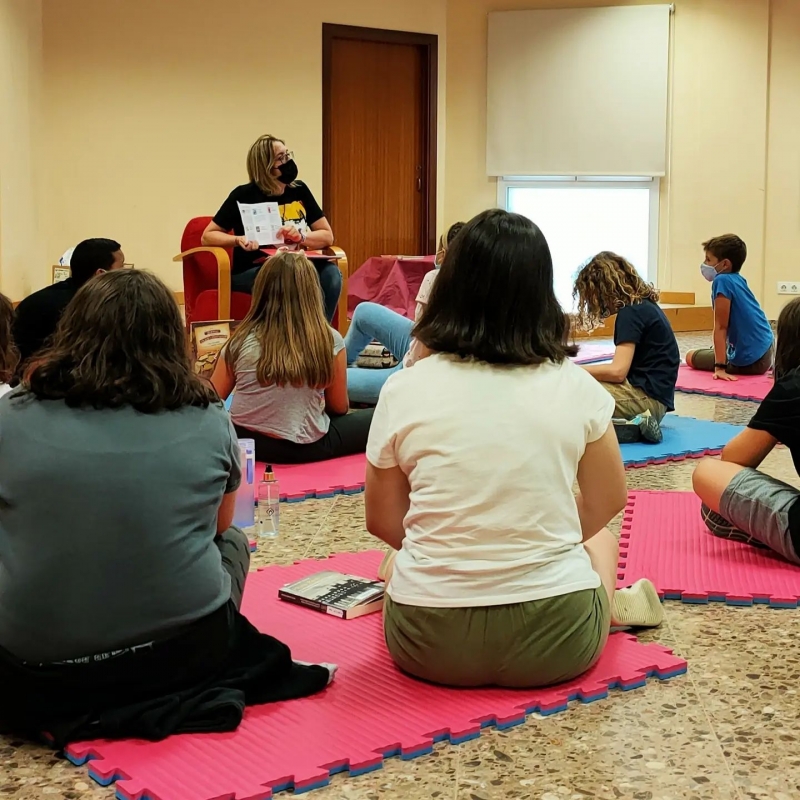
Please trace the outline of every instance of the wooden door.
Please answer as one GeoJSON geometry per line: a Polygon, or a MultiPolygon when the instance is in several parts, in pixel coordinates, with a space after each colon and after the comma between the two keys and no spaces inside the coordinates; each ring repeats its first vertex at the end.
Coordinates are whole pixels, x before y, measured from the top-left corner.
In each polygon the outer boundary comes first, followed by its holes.
{"type": "Polygon", "coordinates": [[[334,231],[336,244],[346,250],[352,271],[373,255],[425,255],[435,248],[436,86],[436,37],[424,35],[327,25],[324,29],[324,104],[324,208],[334,231]]]}

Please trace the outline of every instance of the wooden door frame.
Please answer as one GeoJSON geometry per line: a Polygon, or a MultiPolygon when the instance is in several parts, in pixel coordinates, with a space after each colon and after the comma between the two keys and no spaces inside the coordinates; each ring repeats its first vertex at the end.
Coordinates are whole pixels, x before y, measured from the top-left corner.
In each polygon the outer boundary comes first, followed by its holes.
{"type": "Polygon", "coordinates": [[[438,129],[438,35],[323,23],[322,35],[323,157],[323,204],[327,201],[330,182],[331,156],[331,132],[336,116],[331,106],[331,76],[333,41],[339,39],[420,46],[424,48],[427,77],[427,101],[423,169],[427,191],[424,196],[423,231],[428,254],[436,253],[437,205],[438,129]]]}

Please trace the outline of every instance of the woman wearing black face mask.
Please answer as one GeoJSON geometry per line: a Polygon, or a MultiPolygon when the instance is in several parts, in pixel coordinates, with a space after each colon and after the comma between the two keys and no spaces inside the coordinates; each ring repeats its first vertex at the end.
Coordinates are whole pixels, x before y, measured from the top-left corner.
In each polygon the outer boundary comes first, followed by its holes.
{"type": "MultiPolygon", "coordinates": [[[[263,256],[257,243],[246,238],[238,203],[252,204],[268,202],[277,203],[284,225],[280,232],[286,245],[313,250],[329,247],[334,239],[330,225],[308,187],[297,179],[298,170],[292,154],[283,141],[271,135],[263,135],[251,146],[247,159],[249,183],[239,186],[232,191],[203,233],[202,242],[206,246],[233,247],[232,291],[251,293],[263,256]]],[[[332,320],[340,295],[343,280],[335,262],[316,261],[328,319],[332,320]]]]}

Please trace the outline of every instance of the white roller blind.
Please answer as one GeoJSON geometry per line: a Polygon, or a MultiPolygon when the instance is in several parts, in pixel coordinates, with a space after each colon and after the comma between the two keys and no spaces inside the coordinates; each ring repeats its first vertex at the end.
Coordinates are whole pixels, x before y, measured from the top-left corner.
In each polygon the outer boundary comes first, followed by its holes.
{"type": "Polygon", "coordinates": [[[561,175],[659,176],[665,173],[670,5],[495,12],[488,15],[487,174],[497,176],[561,175]]]}

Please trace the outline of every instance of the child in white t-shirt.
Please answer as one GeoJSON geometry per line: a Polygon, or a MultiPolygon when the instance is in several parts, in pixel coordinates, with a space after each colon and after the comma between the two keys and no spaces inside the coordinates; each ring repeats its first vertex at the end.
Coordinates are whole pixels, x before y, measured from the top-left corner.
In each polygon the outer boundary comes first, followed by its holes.
{"type": "Polygon", "coordinates": [[[411,370],[397,371],[387,382],[376,407],[367,445],[366,528],[398,552],[387,584],[384,623],[387,648],[402,670],[428,681],[455,686],[542,686],[569,680],[590,668],[602,653],[612,621],[617,625],[658,625],[664,616],[655,588],[647,581],[615,594],[618,542],[605,526],[626,504],[625,470],[611,423],[615,401],[587,372],[569,361],[576,348],[567,344],[567,319],[554,295],[552,260],[543,234],[528,218],[493,209],[468,222],[445,256],[434,292],[415,330],[428,355],[411,370]],[[571,491],[576,478],[581,491],[576,498],[571,491]]]}
{"type": "MultiPolygon", "coordinates": [[[[345,339],[348,367],[348,391],[352,402],[375,405],[382,388],[389,376],[399,369],[411,367],[425,352],[412,336],[414,321],[376,303],[365,302],[357,305],[345,339]],[[400,362],[396,367],[382,369],[360,368],[354,365],[360,354],[373,340],[381,343],[400,362]]],[[[429,299],[438,271],[448,247],[465,223],[457,222],[450,227],[446,235],[441,237],[436,258],[436,267],[425,275],[416,298],[415,321],[418,321],[429,299]]]]}

